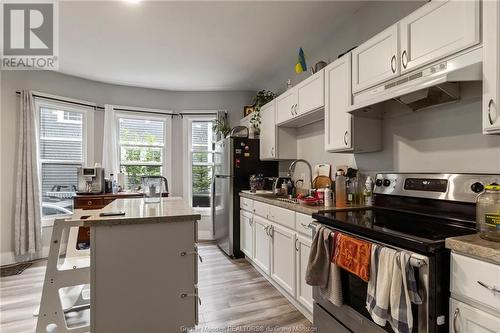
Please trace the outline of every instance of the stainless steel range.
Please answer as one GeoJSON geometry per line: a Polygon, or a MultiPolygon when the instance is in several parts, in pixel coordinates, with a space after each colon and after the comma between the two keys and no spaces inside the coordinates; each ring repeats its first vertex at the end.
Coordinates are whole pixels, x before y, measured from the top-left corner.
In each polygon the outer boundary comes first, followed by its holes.
{"type": "MultiPolygon", "coordinates": [[[[360,211],[324,212],[312,215],[316,220],[334,230],[381,245],[411,253],[411,264],[416,271],[419,293],[423,300],[422,305],[413,305],[412,310],[414,325],[413,332],[448,332],[449,322],[448,313],[449,291],[449,252],[445,247],[445,238],[475,233],[475,198],[487,184],[500,183],[500,175],[470,174],[409,174],[381,173],[376,176],[375,199],[373,208],[360,211]]],[[[367,283],[346,271],[342,271],[341,275],[344,305],[338,307],[323,299],[317,286],[314,290],[314,323],[319,332],[393,332],[389,325],[381,327],[374,323],[366,309],[367,283]]]]}

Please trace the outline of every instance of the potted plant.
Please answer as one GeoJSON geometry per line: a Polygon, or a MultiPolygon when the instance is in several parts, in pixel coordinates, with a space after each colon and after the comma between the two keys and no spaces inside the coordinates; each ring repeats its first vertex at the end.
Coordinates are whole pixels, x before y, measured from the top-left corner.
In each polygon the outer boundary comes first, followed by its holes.
{"type": "Polygon", "coordinates": [[[260,110],[262,106],[266,104],[272,100],[276,97],[275,93],[267,90],[260,90],[254,98],[254,111],[250,120],[251,127],[250,130],[251,134],[253,131],[254,136],[258,136],[260,133],[261,117],[260,110]]]}
{"type": "Polygon", "coordinates": [[[224,138],[229,134],[231,130],[228,123],[227,122],[227,118],[222,118],[224,119],[219,119],[215,120],[213,126],[213,130],[216,134],[217,138],[220,139],[224,138]]]}

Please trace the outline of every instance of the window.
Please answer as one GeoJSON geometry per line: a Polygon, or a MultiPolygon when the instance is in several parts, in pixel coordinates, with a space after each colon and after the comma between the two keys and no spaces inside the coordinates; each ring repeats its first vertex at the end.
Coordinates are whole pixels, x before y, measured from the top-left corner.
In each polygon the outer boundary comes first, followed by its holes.
{"type": "Polygon", "coordinates": [[[188,175],[188,181],[189,187],[188,191],[192,207],[206,208],[210,206],[211,185],[214,161],[213,151],[214,147],[214,142],[215,137],[212,129],[214,117],[207,117],[193,118],[188,120],[188,152],[189,150],[188,164],[190,167],[190,172],[188,175]]]}
{"type": "Polygon", "coordinates": [[[85,165],[87,156],[87,122],[91,117],[89,109],[75,106],[69,106],[65,103],[50,103],[43,100],[36,100],[39,124],[39,149],[42,217],[46,219],[61,215],[73,214],[73,196],[77,189],[77,167],[85,165]]]}
{"type": "Polygon", "coordinates": [[[148,117],[127,115],[118,117],[120,171],[127,175],[127,189],[136,189],[141,184],[141,176],[150,175],[165,175],[165,149],[165,143],[166,123],[165,119],[157,117],[148,117]]]}

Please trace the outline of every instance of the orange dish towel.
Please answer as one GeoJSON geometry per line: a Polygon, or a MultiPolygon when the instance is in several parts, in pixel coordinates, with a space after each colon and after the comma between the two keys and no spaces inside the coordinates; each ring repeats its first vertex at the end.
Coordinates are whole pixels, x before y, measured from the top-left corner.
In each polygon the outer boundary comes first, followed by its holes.
{"type": "Polygon", "coordinates": [[[368,283],[370,277],[371,243],[347,236],[343,234],[337,233],[336,236],[335,251],[332,260],[337,266],[350,272],[356,275],[368,283]]]}

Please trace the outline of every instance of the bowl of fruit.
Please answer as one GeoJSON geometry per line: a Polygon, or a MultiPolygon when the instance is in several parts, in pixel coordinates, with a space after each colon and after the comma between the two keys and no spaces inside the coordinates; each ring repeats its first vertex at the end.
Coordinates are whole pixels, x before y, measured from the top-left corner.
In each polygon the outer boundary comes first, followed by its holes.
{"type": "Polygon", "coordinates": [[[319,204],[320,202],[320,200],[316,197],[311,196],[307,196],[299,195],[297,198],[298,202],[303,205],[314,206],[319,204]]]}

